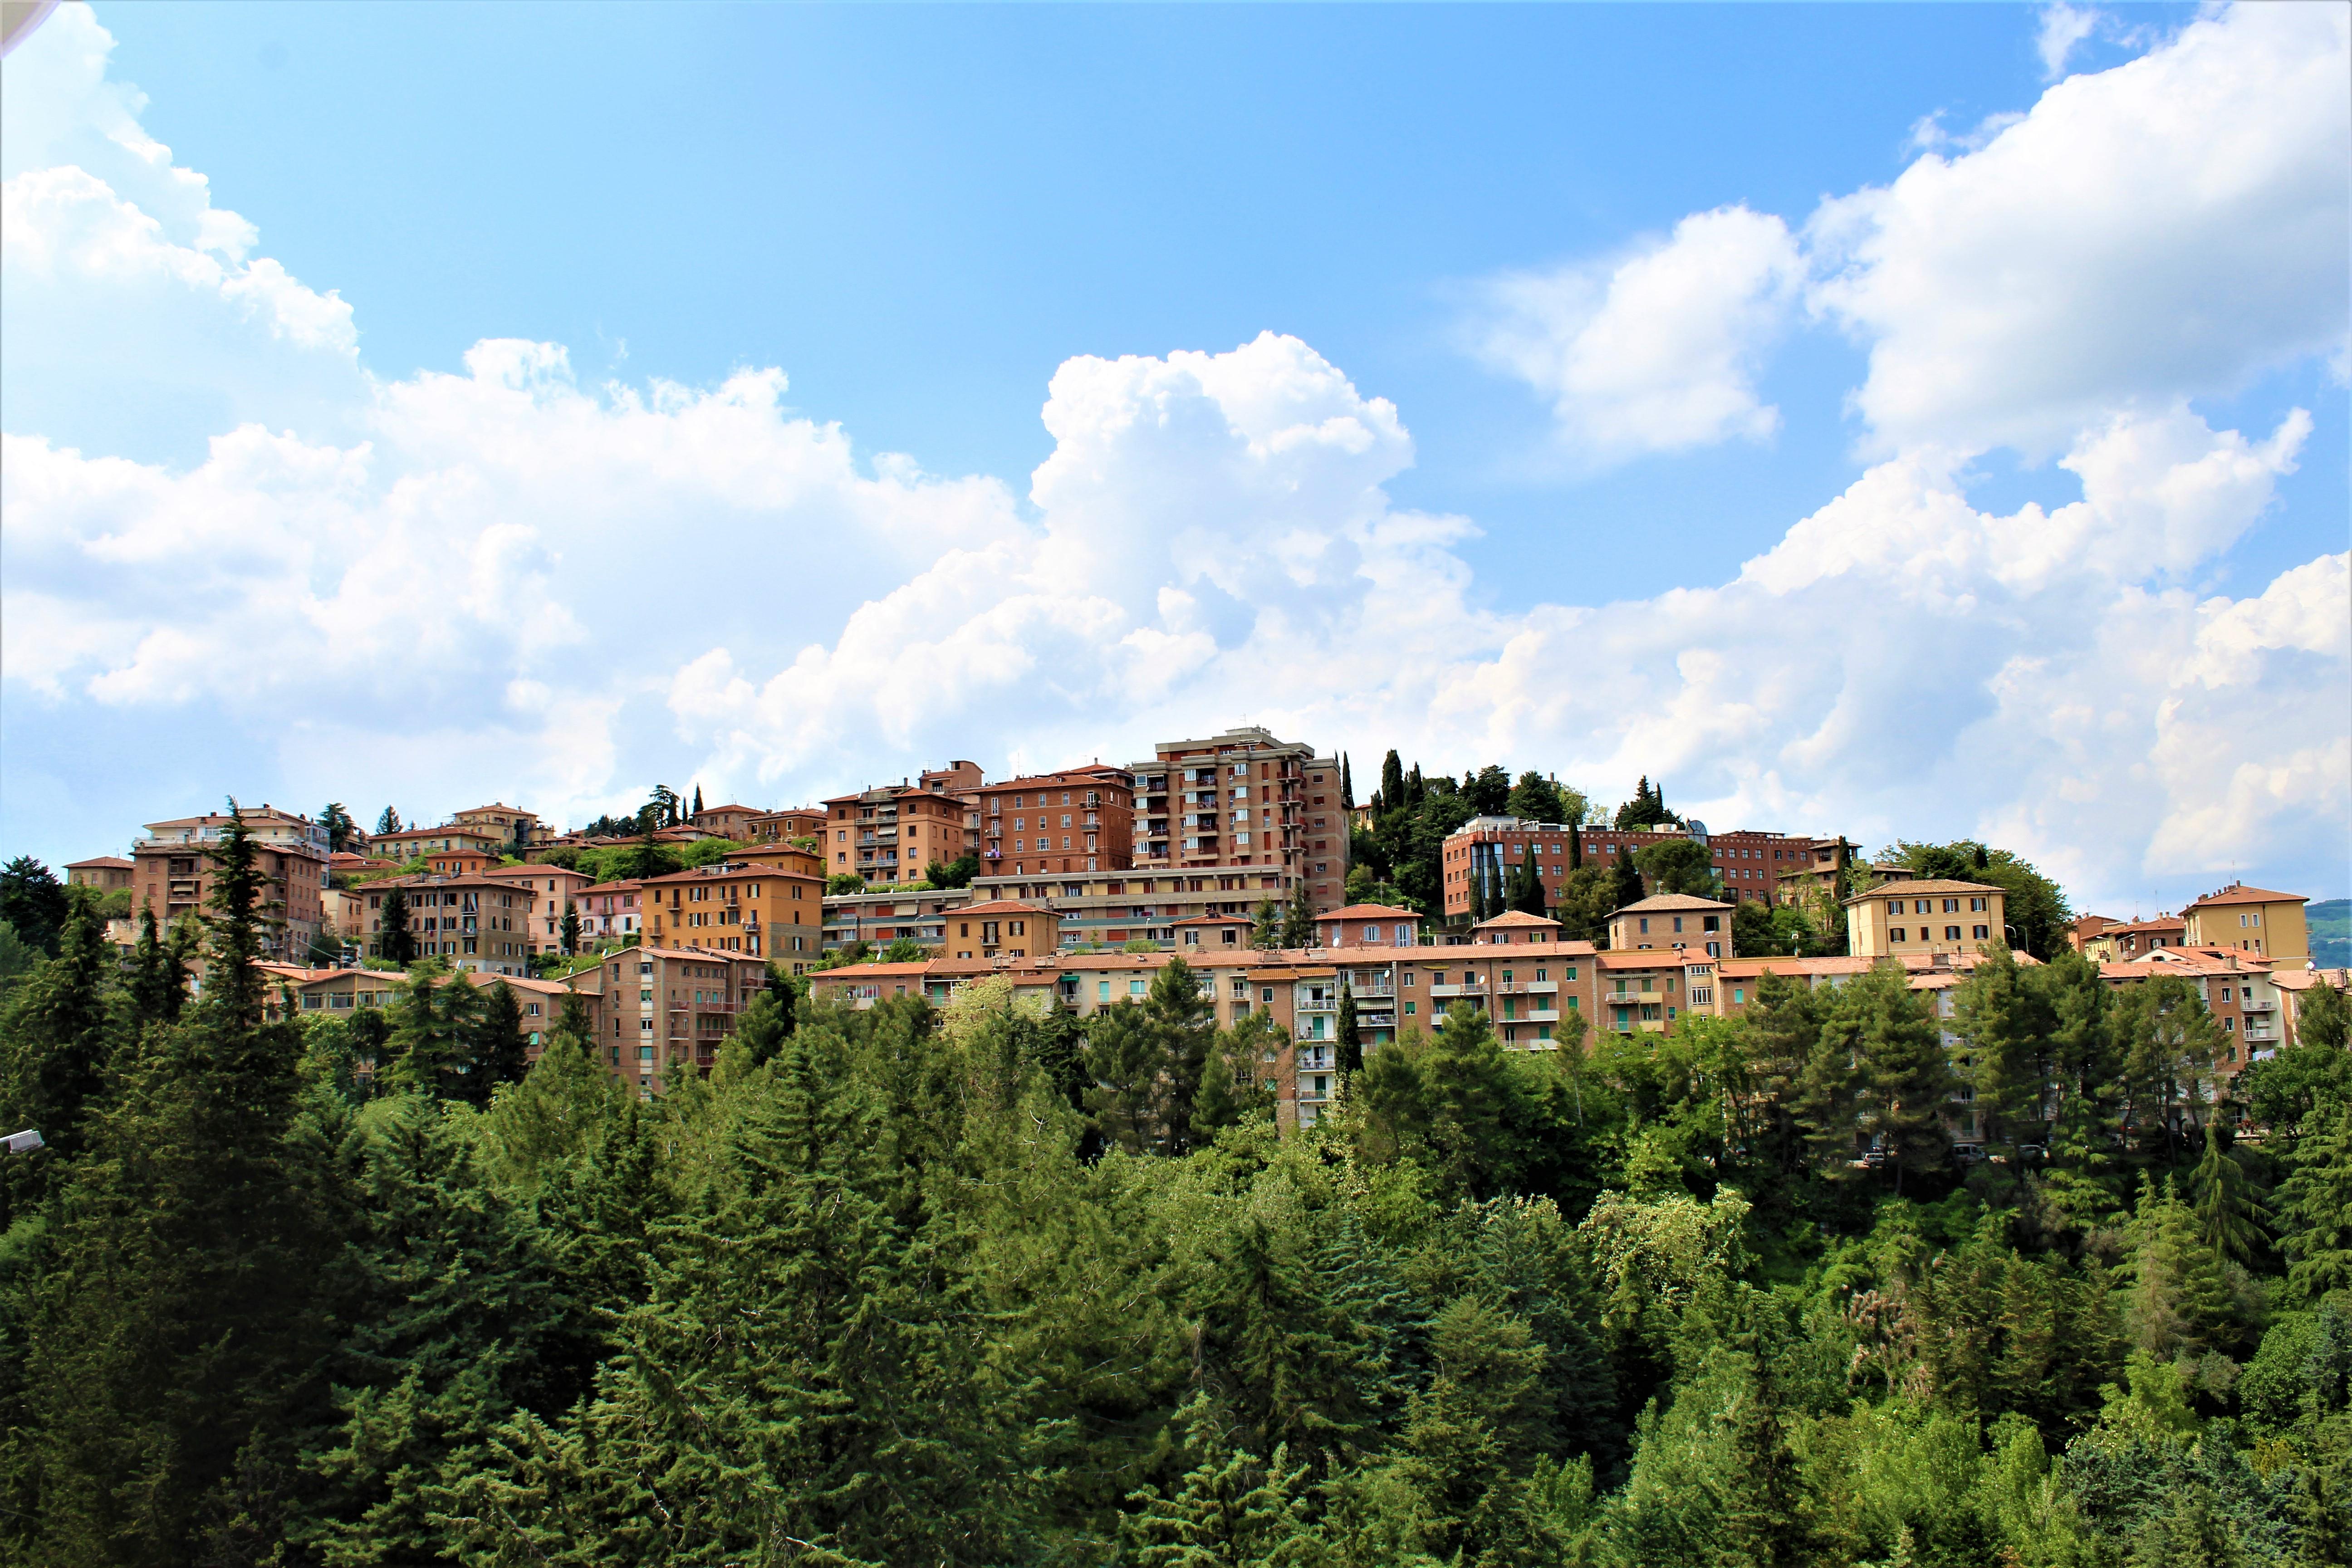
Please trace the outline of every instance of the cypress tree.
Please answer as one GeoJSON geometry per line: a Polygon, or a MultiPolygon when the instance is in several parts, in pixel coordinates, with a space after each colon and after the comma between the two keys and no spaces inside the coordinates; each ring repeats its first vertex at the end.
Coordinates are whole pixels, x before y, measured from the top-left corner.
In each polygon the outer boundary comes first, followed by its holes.
{"type": "Polygon", "coordinates": [[[417,961],[416,941],[411,930],[409,908],[404,890],[395,886],[385,894],[381,921],[379,947],[380,956],[404,968],[417,961]]]}
{"type": "Polygon", "coordinates": [[[1362,1048],[1357,1006],[1350,981],[1343,973],[1337,1028],[1337,1059],[1339,1071],[1344,1075],[1359,1071],[1362,1064],[1362,1048]]]}
{"type": "Polygon", "coordinates": [[[1380,790],[1380,799],[1383,814],[1403,809],[1409,803],[1405,772],[1397,750],[1390,749],[1382,763],[1380,790]]]}
{"type": "Polygon", "coordinates": [[[1517,869],[1509,908],[1542,918],[1548,914],[1544,887],[1534,847],[1530,846],[1526,852],[1521,865],[1517,869]]]}
{"type": "Polygon", "coordinates": [[[702,793],[698,782],[695,784],[689,816],[697,819],[705,811],[702,793]]]}
{"type": "Polygon", "coordinates": [[[1343,809],[1351,811],[1356,805],[1352,784],[1351,763],[1344,752],[1342,757],[1340,803],[1343,809]]]}
{"type": "Polygon", "coordinates": [[[1302,878],[1296,887],[1285,908],[1283,919],[1282,945],[1286,948],[1302,949],[1313,945],[1315,939],[1315,910],[1309,888],[1302,878]]]}
{"type": "Polygon", "coordinates": [[[562,951],[566,956],[577,956],[581,932],[581,921],[575,902],[566,898],[560,923],[560,936],[562,951]]]}
{"type": "Polygon", "coordinates": [[[1645,896],[1645,889],[1640,873],[1634,865],[1630,853],[1623,846],[1619,845],[1612,868],[1614,910],[1621,910],[1639,900],[1645,896]]]}
{"type": "Polygon", "coordinates": [[[192,931],[176,931],[172,942],[162,940],[152,907],[142,907],[139,933],[125,984],[134,1030],[156,1023],[172,1023],[177,1021],[187,995],[186,940],[194,935],[192,931]]]}

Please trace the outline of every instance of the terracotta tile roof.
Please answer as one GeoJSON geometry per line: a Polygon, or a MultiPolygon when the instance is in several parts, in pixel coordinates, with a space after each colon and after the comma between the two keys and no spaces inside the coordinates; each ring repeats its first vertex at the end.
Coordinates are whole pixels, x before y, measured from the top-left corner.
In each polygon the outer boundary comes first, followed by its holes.
{"type": "MultiPolygon", "coordinates": [[[[1546,927],[1558,929],[1561,922],[1519,910],[1508,910],[1502,914],[1476,923],[1473,930],[1483,930],[1496,927],[1546,927]]],[[[1645,900],[1644,905],[1632,907],[1646,907],[1656,900],[1645,900]]],[[[1706,900],[1691,900],[1695,903],[1704,904],[1706,900]]]]}
{"type": "Polygon", "coordinates": [[[2220,906],[2287,902],[2308,903],[2307,896],[2236,885],[2198,900],[2189,907],[2193,909],[2220,906]]]}
{"type": "Polygon", "coordinates": [[[135,869],[135,860],[118,857],[102,856],[68,863],[67,869],[135,869]]]}
{"type": "Polygon", "coordinates": [[[1661,894],[1645,898],[1622,907],[1612,913],[1639,912],[1643,913],[1706,910],[1729,912],[1733,908],[1732,904],[1681,894],[1661,894]]]}
{"type": "Polygon", "coordinates": [[[1016,914],[1051,915],[1055,912],[1045,906],[1012,900],[997,900],[961,906],[951,911],[958,919],[974,915],[995,915],[1016,914]]]}
{"type": "Polygon", "coordinates": [[[1937,879],[1895,879],[1869,890],[1854,894],[1843,900],[1843,905],[1851,906],[1879,898],[1907,897],[1924,894],[2005,894],[2005,889],[1998,886],[1937,879]]]}
{"type": "Polygon", "coordinates": [[[1315,916],[1317,922],[1337,920],[1418,920],[1422,917],[1408,910],[1374,904],[1349,905],[1349,906],[1315,916]]]}

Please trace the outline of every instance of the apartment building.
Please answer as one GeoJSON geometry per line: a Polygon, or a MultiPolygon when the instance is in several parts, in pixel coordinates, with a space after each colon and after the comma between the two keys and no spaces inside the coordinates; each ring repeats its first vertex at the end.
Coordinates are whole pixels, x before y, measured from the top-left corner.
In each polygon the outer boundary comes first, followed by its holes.
{"type": "Polygon", "coordinates": [[[365,956],[382,958],[383,910],[389,894],[397,888],[406,900],[408,929],[418,956],[438,958],[456,970],[505,976],[528,975],[530,956],[540,949],[532,925],[539,895],[509,880],[475,874],[446,877],[423,874],[379,879],[356,889],[364,900],[363,925],[341,934],[359,942],[365,956]]]}
{"type": "Polygon", "coordinates": [[[982,877],[972,882],[976,896],[1049,902],[1060,917],[1060,927],[1066,945],[1118,945],[1144,939],[1173,946],[1179,924],[1201,917],[1225,916],[1252,917],[1264,902],[1282,903],[1289,898],[1295,876],[1277,868],[1210,867],[1194,875],[1121,873],[1045,878],[982,877]]]}
{"type": "Polygon", "coordinates": [[[425,858],[425,870],[436,875],[448,876],[478,874],[503,864],[500,857],[477,848],[466,847],[448,851],[429,853],[425,858]]]}
{"type": "MultiPolygon", "coordinates": [[[[584,873],[567,868],[545,864],[509,865],[483,868],[481,875],[530,890],[538,897],[533,915],[533,933],[541,952],[558,951],[562,944],[562,919],[567,904],[575,909],[592,879],[584,873]]],[[[587,933],[584,915],[582,921],[583,942],[587,933]]]]}
{"type": "Polygon", "coordinates": [[[2159,916],[2152,920],[2122,922],[2111,921],[2080,942],[2078,951],[2096,962],[2129,962],[2143,958],[2157,949],[2186,946],[2186,921],[2179,916],[2159,916]]]}
{"type": "Polygon", "coordinates": [[[1970,952],[1990,942],[2006,942],[2005,894],[1999,887],[1949,879],[1908,879],[1888,882],[1844,900],[1850,954],[1871,958],[1970,952]]]}
{"type": "Polygon", "coordinates": [[[739,842],[748,842],[751,837],[751,826],[753,820],[772,815],[759,808],[738,804],[706,807],[691,814],[688,819],[692,825],[708,832],[739,842]]]}
{"type": "Polygon", "coordinates": [[[496,834],[508,853],[519,853],[552,837],[551,831],[542,826],[538,815],[498,802],[453,813],[451,824],[496,834]]]}
{"type": "Polygon", "coordinates": [[[1771,901],[1780,905],[1809,909],[1836,905],[1842,897],[1841,888],[1862,859],[1860,847],[1843,837],[1798,837],[1769,846],[1773,858],[1771,901]]]}
{"type": "Polygon", "coordinates": [[[767,960],[748,952],[640,943],[605,955],[603,962],[569,977],[568,988],[588,999],[595,1027],[598,1055],[614,1075],[643,1095],[653,1095],[709,1072],[743,1011],[768,989],[767,960]]]}
{"type": "Polygon", "coordinates": [[[641,934],[643,885],[635,879],[619,879],[582,888],[577,896],[583,946],[613,941],[626,942],[636,938],[641,934]]]}
{"type": "Polygon", "coordinates": [[[1730,929],[1732,905],[1682,894],[1663,894],[1642,899],[1612,913],[1608,926],[1611,951],[1620,952],[1658,949],[1688,949],[1717,959],[1733,956],[1730,929]]]}
{"type": "Polygon", "coordinates": [[[1045,905],[1000,900],[971,903],[953,911],[943,922],[948,956],[959,960],[1053,956],[1059,947],[1058,917],[1045,905]]]}
{"type": "Polygon", "coordinates": [[[66,867],[68,883],[104,891],[131,887],[135,879],[136,864],[134,860],[120,857],[97,857],[70,863],[66,867]]]}
{"type": "Polygon", "coordinates": [[[1244,726],[1207,739],[1159,742],[1153,758],[1129,764],[1138,804],[1134,866],[1139,871],[1176,873],[1186,879],[1275,875],[1282,898],[1294,881],[1305,881],[1317,910],[1337,909],[1342,901],[1349,856],[1348,820],[1340,802],[1340,764],[1338,757],[1318,757],[1310,744],[1282,742],[1263,727],[1244,726]]]}
{"type": "Polygon", "coordinates": [[[793,964],[796,973],[821,952],[823,883],[816,876],[790,872],[753,861],[728,861],[640,880],[644,941],[656,947],[738,953],[793,964]]]}
{"type": "Polygon", "coordinates": [[[495,825],[485,826],[454,823],[434,827],[415,827],[373,837],[369,847],[372,854],[403,865],[427,856],[470,849],[497,860],[510,842],[495,825]]]}
{"type": "Polygon", "coordinates": [[[978,807],[980,856],[983,871],[990,876],[1055,876],[1126,870],[1132,865],[1135,780],[1121,768],[1092,764],[1052,773],[1011,779],[971,791],[971,801],[978,807]]]}
{"type": "Polygon", "coordinates": [[[827,874],[855,873],[869,882],[895,884],[917,881],[930,862],[950,863],[979,848],[979,832],[973,806],[957,795],[901,784],[830,798],[824,803],[827,819],[819,831],[824,842],[827,874]]]}
{"type": "Polygon", "coordinates": [[[753,814],[745,823],[744,841],[751,844],[778,843],[802,839],[819,840],[824,838],[828,812],[822,805],[753,814]]]}
{"type": "Polygon", "coordinates": [[[2265,958],[2283,967],[2307,968],[2311,963],[2304,896],[2253,888],[2234,882],[2197,900],[2182,912],[2186,946],[2228,948],[2265,958]]]}
{"type": "MultiPolygon", "coordinates": [[[[329,853],[327,830],[304,816],[265,806],[242,814],[266,884],[259,912],[267,922],[263,937],[265,951],[283,958],[305,956],[324,921],[329,853]]],[[[138,906],[154,910],[159,925],[166,927],[205,910],[212,897],[215,866],[207,851],[217,847],[231,820],[227,816],[206,816],[145,824],[145,837],[133,845],[131,885],[138,906]]]]}
{"type": "Polygon", "coordinates": [[[1374,904],[1349,905],[1318,916],[1315,922],[1318,944],[1326,948],[1372,946],[1413,947],[1420,943],[1423,919],[1410,910],[1374,904]]]}
{"type": "Polygon", "coordinates": [[[1729,901],[1783,902],[1811,885],[1801,879],[1820,877],[1811,869],[1817,855],[1825,868],[1843,867],[1853,847],[1842,838],[1824,839],[1759,830],[1710,833],[1703,822],[1692,821],[1687,829],[1623,830],[1540,823],[1506,815],[1475,817],[1447,837],[1441,853],[1445,916],[1457,921],[1473,912],[1482,886],[1489,907],[1502,900],[1511,875],[1532,856],[1549,907],[1558,906],[1565,880],[1577,864],[1577,845],[1582,845],[1583,864],[1612,865],[1621,848],[1632,857],[1653,846],[1688,839],[1705,846],[1729,901]]]}
{"type": "Polygon", "coordinates": [[[872,892],[826,895],[823,906],[823,946],[829,951],[863,942],[877,947],[903,938],[940,948],[947,941],[946,917],[974,901],[975,894],[969,888],[929,890],[921,893],[872,892]]]}
{"type": "Polygon", "coordinates": [[[2236,947],[2185,946],[2154,951],[2142,959],[2103,963],[2098,968],[2102,980],[2116,989],[2159,977],[2179,978],[2193,985],[2222,1032],[2223,1047],[2212,1068],[2217,1082],[2225,1083],[2253,1062],[2274,1054],[2287,1037],[2281,991],[2273,979],[2273,971],[2284,966],[2236,947]]]}

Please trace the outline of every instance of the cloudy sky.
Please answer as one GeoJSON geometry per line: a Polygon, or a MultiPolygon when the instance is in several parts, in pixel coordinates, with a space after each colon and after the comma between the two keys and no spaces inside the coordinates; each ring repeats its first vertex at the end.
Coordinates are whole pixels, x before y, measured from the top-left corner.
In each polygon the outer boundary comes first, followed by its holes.
{"type": "Polygon", "coordinates": [[[785,805],[968,756],[997,773],[1107,758],[1246,721],[1353,754],[1363,778],[1391,745],[1430,768],[1538,767],[1612,800],[1645,773],[1714,826],[1996,841],[2043,863],[2086,908],[2153,910],[2237,876],[2328,897],[2352,892],[2352,599],[2348,599],[2352,70],[2342,5],[2222,8],[626,8],[297,7],[65,6],[5,61],[0,342],[0,853],[119,853],[141,822],[240,798],[426,818],[497,795],[572,823],[669,784],[785,805]]]}

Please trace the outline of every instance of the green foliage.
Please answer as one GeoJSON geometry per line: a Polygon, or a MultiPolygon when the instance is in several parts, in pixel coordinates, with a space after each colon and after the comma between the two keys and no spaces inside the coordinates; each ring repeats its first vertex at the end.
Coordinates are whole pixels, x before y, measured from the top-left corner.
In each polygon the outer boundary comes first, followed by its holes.
{"type": "Polygon", "coordinates": [[[415,962],[418,955],[417,942],[410,923],[411,917],[405,891],[396,886],[385,893],[379,924],[378,956],[394,964],[404,968],[415,962]]]}
{"type": "Polygon", "coordinates": [[[66,889],[47,866],[29,857],[19,855],[0,867],[0,921],[5,921],[19,941],[51,958],[58,954],[69,905],[66,889]]]}
{"type": "Polygon", "coordinates": [[[926,866],[923,879],[935,889],[966,889],[982,868],[977,852],[966,852],[952,861],[944,863],[934,860],[926,866]]]}
{"type": "Polygon", "coordinates": [[[1899,841],[1880,858],[1885,862],[1903,865],[1920,877],[1962,880],[1999,886],[2005,891],[2005,918],[2015,941],[2036,958],[2047,962],[2068,949],[2066,931],[2074,916],[2063,889],[2011,851],[1991,848],[1976,840],[1961,840],[1941,845],[1899,841]]]}
{"type": "MultiPolygon", "coordinates": [[[[985,977],[948,1001],[809,1007],[789,974],[741,1012],[712,1072],[642,1100],[571,998],[526,1072],[508,990],[420,965],[388,1010],[263,1024],[255,848],[238,826],[224,843],[201,997],[187,988],[193,931],[144,927],[129,963],[105,951],[85,902],[0,1005],[0,1097],[51,1143],[0,1170],[0,1561],[37,1563],[530,1563],[1378,1564],[2301,1564],[2344,1561],[2352,1495],[2352,1119],[2342,1067],[2311,1044],[2248,1071],[2242,1100],[2209,1117],[2198,1010],[2178,994],[2114,990],[2071,955],[2039,967],[1989,954],[1938,1019],[1890,966],[1816,989],[1767,973],[1738,1018],[1680,1017],[1671,1034],[1588,1035],[1567,1012],[1549,1049],[1511,1049],[1472,1005],[1353,1059],[1316,1128],[1277,1128],[1272,1087],[1289,1041],[1263,1011],[1221,1032],[1193,970],[1171,962],[1144,997],[1086,1016],[985,977]],[[1999,1158],[1963,1173],[1944,1158],[1941,1124],[1963,1085],[1999,1158]]],[[[1463,785],[1397,768],[1382,812],[1470,802],[1463,785]]]]}
{"type": "Polygon", "coordinates": [[[1614,815],[1613,826],[1618,831],[1634,831],[1670,826],[1679,828],[1686,826],[1682,817],[1667,809],[1664,803],[1662,786],[1653,786],[1645,775],[1639,780],[1634,798],[1620,805],[1614,815]]]}
{"type": "Polygon", "coordinates": [[[357,824],[341,802],[331,802],[321,811],[318,819],[320,825],[328,834],[330,853],[340,854],[349,849],[358,831],[357,824]]]}
{"type": "Polygon", "coordinates": [[[1676,894],[1722,900],[1723,888],[1715,872],[1708,847],[1692,839],[1679,838],[1648,846],[1633,858],[1651,894],[1676,894]]]}
{"type": "Polygon", "coordinates": [[[866,889],[866,879],[855,872],[840,872],[830,875],[826,879],[825,891],[829,896],[860,892],[866,889]]]}

